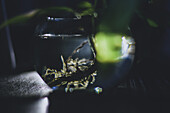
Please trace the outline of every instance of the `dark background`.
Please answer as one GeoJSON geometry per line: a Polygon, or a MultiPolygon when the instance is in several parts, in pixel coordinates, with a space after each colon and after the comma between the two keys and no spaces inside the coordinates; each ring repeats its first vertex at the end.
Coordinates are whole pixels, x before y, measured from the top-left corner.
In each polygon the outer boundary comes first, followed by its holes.
{"type": "MultiPolygon", "coordinates": [[[[51,102],[50,111],[54,112],[57,110],[61,111],[65,110],[66,112],[84,109],[88,112],[88,111],[92,109],[92,112],[100,111],[115,110],[116,113],[125,113],[129,112],[133,113],[153,112],[168,113],[169,97],[170,91],[170,76],[169,72],[170,66],[170,28],[168,22],[169,22],[170,6],[170,1],[162,0],[156,0],[160,1],[156,6],[152,6],[148,4],[148,0],[146,0],[139,5],[145,16],[152,18],[156,18],[156,22],[160,23],[160,26],[156,28],[150,27],[147,22],[142,19],[135,13],[132,18],[130,25],[132,35],[136,42],[136,48],[135,59],[132,67],[128,75],[124,78],[120,84],[113,88],[113,90],[107,92],[103,95],[97,96],[82,93],[82,95],[63,95],[63,93],[53,93],[49,98],[51,102]],[[69,105],[68,109],[65,108],[65,103],[68,103],[69,105]],[[82,106],[77,103],[84,103],[82,106]],[[104,107],[103,103],[107,103],[104,107]]],[[[10,30],[13,46],[15,52],[17,64],[17,68],[14,72],[17,73],[26,71],[30,70],[34,70],[34,53],[33,55],[34,48],[32,45],[34,38],[34,33],[35,27],[37,23],[32,23],[34,24],[29,24],[10,26],[10,30]]],[[[39,8],[45,8],[51,6],[60,6],[64,5],[66,6],[75,7],[78,1],[80,0],[16,0],[6,0],[6,5],[7,15],[9,19],[17,15],[22,14],[31,10],[39,8]]],[[[0,76],[7,75],[13,73],[13,70],[11,66],[10,58],[6,36],[4,28],[0,32],[0,76]]],[[[2,14],[2,10],[0,7],[0,24],[4,21],[2,14]]],[[[13,105],[18,101],[14,99],[13,105]]],[[[22,99],[21,103],[24,101],[22,99]]]]}

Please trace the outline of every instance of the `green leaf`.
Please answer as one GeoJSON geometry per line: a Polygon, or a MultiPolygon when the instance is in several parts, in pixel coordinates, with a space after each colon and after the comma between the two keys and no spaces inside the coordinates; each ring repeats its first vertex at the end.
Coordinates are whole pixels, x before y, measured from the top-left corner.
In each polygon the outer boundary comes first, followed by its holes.
{"type": "Polygon", "coordinates": [[[92,8],[92,4],[86,1],[81,2],[79,5],[78,3],[78,8],[92,8]]]}
{"type": "Polygon", "coordinates": [[[114,32],[121,33],[128,29],[127,28],[129,24],[131,18],[136,9],[138,2],[138,0],[110,0],[106,1],[107,3],[107,7],[104,11],[102,16],[101,17],[101,22],[99,26],[98,25],[98,29],[99,31],[110,32],[114,32]]]}
{"type": "Polygon", "coordinates": [[[148,24],[152,27],[156,27],[154,28],[158,27],[158,24],[154,21],[148,18],[147,20],[148,24]]]}
{"type": "Polygon", "coordinates": [[[1,29],[8,25],[13,24],[23,23],[26,22],[33,17],[39,12],[39,9],[35,9],[37,10],[34,10],[28,13],[13,17],[14,18],[9,19],[1,24],[0,26],[0,30],[1,29]]]}
{"type": "Polygon", "coordinates": [[[72,13],[74,14],[75,12],[74,10],[68,7],[48,7],[50,8],[42,9],[36,9],[27,13],[13,17],[14,18],[9,19],[1,24],[0,26],[0,30],[1,29],[8,25],[15,24],[23,23],[28,22],[28,21],[36,16],[36,17],[40,17],[44,15],[44,16],[49,15],[55,15],[57,16],[63,14],[64,16],[65,12],[72,13]]]}
{"type": "Polygon", "coordinates": [[[94,9],[90,8],[91,9],[83,10],[80,14],[79,12],[80,16],[93,15],[94,13],[94,9]]]}
{"type": "Polygon", "coordinates": [[[122,35],[114,33],[108,33],[102,32],[98,32],[95,37],[95,47],[97,54],[96,54],[97,56],[96,57],[99,62],[111,63],[119,61],[119,59],[118,59],[121,55],[120,51],[121,49],[122,35]]]}
{"type": "Polygon", "coordinates": [[[94,8],[90,2],[84,1],[80,3],[79,3],[77,7],[77,12],[79,16],[93,15],[94,13],[94,8]]]}

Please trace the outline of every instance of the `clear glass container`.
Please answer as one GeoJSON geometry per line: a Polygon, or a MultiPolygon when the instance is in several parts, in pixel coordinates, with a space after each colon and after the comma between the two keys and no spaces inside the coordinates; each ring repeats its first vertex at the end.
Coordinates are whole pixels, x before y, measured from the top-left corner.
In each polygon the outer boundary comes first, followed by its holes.
{"type": "MultiPolygon", "coordinates": [[[[94,37],[92,21],[92,17],[88,16],[80,18],[74,17],[76,18],[62,18],[48,17],[44,18],[36,28],[35,33],[36,36],[34,45],[35,47],[35,60],[36,68],[39,73],[47,84],[55,90],[61,87],[62,90],[64,87],[66,92],[71,92],[75,90],[79,90],[86,89],[90,86],[93,86],[87,91],[92,91],[98,94],[104,90],[109,89],[113,87],[118,84],[120,80],[124,78],[128,73],[131,68],[133,62],[135,49],[135,43],[133,38],[127,37],[122,37],[122,42],[120,51],[121,55],[118,59],[120,59],[119,62],[111,63],[103,63],[97,62],[95,49],[93,41],[94,37]]],[[[112,44],[117,43],[116,41],[112,44]]],[[[109,37],[112,38],[114,37],[109,37]]]]}
{"type": "Polygon", "coordinates": [[[66,91],[72,91],[76,89],[86,89],[86,88],[89,84],[94,82],[96,74],[95,63],[95,52],[93,46],[91,45],[91,41],[93,37],[92,28],[92,24],[91,17],[73,18],[63,18],[47,17],[41,20],[43,21],[36,27],[35,34],[36,36],[34,45],[35,47],[35,56],[36,68],[39,73],[45,81],[48,84],[55,89],[56,87],[63,86],[66,88],[66,91]]]}

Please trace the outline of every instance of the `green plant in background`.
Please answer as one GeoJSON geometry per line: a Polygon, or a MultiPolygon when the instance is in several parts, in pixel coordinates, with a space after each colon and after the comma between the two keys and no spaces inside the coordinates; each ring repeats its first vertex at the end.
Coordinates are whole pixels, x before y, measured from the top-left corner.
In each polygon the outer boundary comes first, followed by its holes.
{"type": "MultiPolygon", "coordinates": [[[[152,17],[153,9],[149,12],[148,12],[144,10],[144,6],[140,5],[144,2],[148,2],[149,5],[150,3],[150,7],[159,7],[159,6],[162,2],[159,0],[147,0],[143,1],[137,0],[95,0],[91,3],[87,1],[83,1],[78,3],[76,7],[77,8],[64,7],[66,6],[60,7],[50,7],[42,9],[33,9],[35,10],[29,12],[12,18],[4,22],[0,25],[0,29],[3,29],[5,26],[15,24],[25,23],[44,16],[54,16],[58,17],[63,16],[63,17],[68,13],[72,14],[74,16],[78,16],[76,17],[81,18],[81,16],[87,16],[87,15],[91,16],[93,21],[96,37],[97,42],[93,42],[99,46],[95,46],[97,51],[101,49],[100,44],[101,44],[99,40],[104,40],[105,44],[108,43],[108,45],[110,45],[110,38],[112,38],[116,37],[120,35],[119,37],[129,35],[127,33],[130,22],[134,14],[136,14],[142,19],[147,22],[150,27],[152,27],[156,28],[166,24],[169,23],[162,20],[168,20],[167,18],[163,19],[160,19],[163,21],[159,21],[157,17],[153,16],[152,17]],[[103,36],[106,38],[99,38],[103,36]],[[108,34],[112,34],[113,35],[108,35],[108,34]]],[[[96,56],[101,58],[106,59],[106,55],[104,54],[111,54],[104,52],[103,57],[100,53],[96,56]]],[[[161,15],[158,11],[160,18],[166,17],[166,14],[161,13],[161,15]]],[[[114,49],[110,49],[112,48],[111,46],[107,46],[108,47],[108,51],[113,50],[113,54],[114,53],[114,49]]],[[[109,55],[108,57],[108,61],[110,61],[109,55]]],[[[120,44],[120,41],[116,42],[120,44]]],[[[105,48],[106,50],[107,52],[107,48],[105,48]]]]}
{"type": "MultiPolygon", "coordinates": [[[[158,12],[158,16],[152,15],[154,14],[154,7],[159,7],[159,4],[161,0],[146,0],[142,1],[138,0],[94,0],[93,4],[87,1],[83,1],[77,4],[76,8],[66,7],[65,6],[61,7],[50,7],[42,9],[36,9],[28,13],[17,16],[10,19],[4,22],[0,25],[0,29],[2,29],[6,26],[9,25],[20,24],[28,22],[30,22],[39,18],[46,17],[46,16],[61,17],[67,17],[68,15],[73,17],[77,17],[79,19],[84,16],[90,16],[92,20],[93,28],[93,32],[95,37],[92,41],[96,51],[96,58],[98,62],[102,64],[109,63],[113,64],[119,61],[121,59],[117,59],[121,56],[120,49],[121,51],[122,37],[125,36],[129,36],[130,25],[131,20],[135,13],[135,15],[136,15],[147,24],[146,25],[145,27],[153,29],[156,29],[163,26],[167,26],[169,21],[168,20],[169,16],[164,16],[167,14],[159,13],[158,12]],[[141,5],[143,2],[147,2],[148,5],[149,3],[149,7],[153,8],[150,12],[145,9],[145,6],[141,5]],[[166,17],[165,19],[162,17],[166,17]]],[[[107,66],[104,65],[106,68],[111,66],[107,66]]],[[[108,75],[111,73],[107,73],[108,75]]],[[[150,32],[152,31],[147,31],[150,32]]]]}
{"type": "Polygon", "coordinates": [[[121,47],[121,39],[122,37],[127,35],[126,33],[128,30],[129,23],[132,16],[137,6],[137,0],[103,0],[103,3],[100,3],[104,5],[104,6],[102,14],[99,13],[100,22],[99,23],[97,26],[97,31],[95,39],[96,41],[95,40],[97,55],[97,60],[100,62],[104,62],[109,63],[117,62],[119,57],[121,56],[121,51],[120,53],[121,47]]]}
{"type": "MultiPolygon", "coordinates": [[[[116,57],[120,56],[120,53],[118,53],[118,47],[120,51],[121,42],[121,38],[127,30],[129,22],[133,13],[134,13],[135,9],[137,5],[137,0],[120,0],[122,1],[116,0],[95,0],[93,5],[87,1],[83,1],[79,3],[75,9],[68,7],[51,7],[43,9],[36,9],[28,13],[17,16],[10,19],[6,21],[0,25],[0,29],[1,29],[8,25],[15,24],[25,23],[34,20],[32,19],[40,18],[44,16],[57,16],[55,17],[65,16],[67,12],[68,13],[69,13],[76,16],[77,18],[81,18],[81,16],[88,16],[86,15],[92,16],[93,22],[94,25],[95,23],[94,17],[99,22],[94,26],[96,26],[94,31],[96,31],[96,41],[94,42],[96,46],[95,47],[97,51],[97,59],[101,62],[111,62],[116,61],[116,57]],[[100,6],[98,8],[98,4],[102,6],[102,10],[100,6]]],[[[150,21],[151,25],[152,24],[154,23],[150,21]]]]}
{"type": "Polygon", "coordinates": [[[40,18],[46,16],[63,17],[67,17],[68,12],[70,15],[68,16],[75,16],[79,18],[81,18],[81,16],[93,15],[94,11],[94,8],[92,8],[92,4],[91,4],[88,2],[83,2],[78,5],[76,10],[72,8],[63,6],[50,7],[42,9],[35,9],[29,12],[24,14],[18,15],[4,22],[0,25],[0,29],[1,29],[8,25],[21,24],[28,22],[34,19],[40,18]]]}
{"type": "Polygon", "coordinates": [[[112,63],[120,60],[121,59],[117,59],[121,56],[120,49],[121,51],[122,37],[120,34],[110,33],[108,33],[100,32],[96,34],[95,45],[95,46],[97,53],[97,61],[102,62],[108,62],[112,63]]]}

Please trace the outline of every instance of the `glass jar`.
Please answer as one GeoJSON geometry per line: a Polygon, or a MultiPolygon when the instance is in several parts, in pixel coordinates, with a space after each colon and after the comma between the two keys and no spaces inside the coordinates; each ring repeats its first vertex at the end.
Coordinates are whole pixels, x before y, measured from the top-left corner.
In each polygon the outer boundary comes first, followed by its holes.
{"type": "Polygon", "coordinates": [[[86,16],[85,17],[77,18],[78,17],[72,18],[67,18],[45,17],[43,21],[38,24],[36,28],[35,33],[36,36],[34,45],[35,47],[35,59],[36,69],[45,81],[48,84],[55,89],[56,87],[63,86],[66,88],[66,91],[72,91],[78,89],[86,89],[87,86],[95,81],[96,72],[95,65],[95,52],[93,47],[91,41],[93,37],[92,28],[92,17],[86,16]]]}

